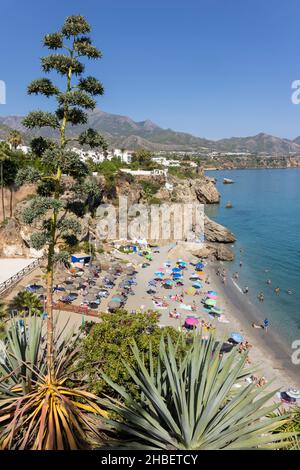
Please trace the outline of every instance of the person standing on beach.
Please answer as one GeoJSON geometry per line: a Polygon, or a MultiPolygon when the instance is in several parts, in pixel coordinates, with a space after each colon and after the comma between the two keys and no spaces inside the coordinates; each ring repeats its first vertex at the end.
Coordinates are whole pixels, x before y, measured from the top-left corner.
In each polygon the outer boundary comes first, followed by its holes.
{"type": "Polygon", "coordinates": [[[265,331],[267,332],[269,325],[269,320],[266,318],[263,323],[265,331]]]}

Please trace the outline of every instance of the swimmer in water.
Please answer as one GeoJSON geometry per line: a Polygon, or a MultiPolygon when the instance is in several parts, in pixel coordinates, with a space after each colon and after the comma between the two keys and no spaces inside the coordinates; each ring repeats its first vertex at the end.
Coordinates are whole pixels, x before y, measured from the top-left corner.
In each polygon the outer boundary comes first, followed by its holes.
{"type": "Polygon", "coordinates": [[[280,292],[280,288],[278,287],[276,287],[274,291],[278,296],[280,292]]]}
{"type": "Polygon", "coordinates": [[[261,302],[265,301],[264,300],[264,296],[263,292],[260,292],[258,296],[258,300],[261,302]]]}
{"type": "Polygon", "coordinates": [[[287,292],[287,294],[292,295],[293,294],[292,290],[288,289],[287,292]]]}
{"type": "Polygon", "coordinates": [[[271,280],[269,279],[265,282],[269,285],[271,285],[271,280]]]}

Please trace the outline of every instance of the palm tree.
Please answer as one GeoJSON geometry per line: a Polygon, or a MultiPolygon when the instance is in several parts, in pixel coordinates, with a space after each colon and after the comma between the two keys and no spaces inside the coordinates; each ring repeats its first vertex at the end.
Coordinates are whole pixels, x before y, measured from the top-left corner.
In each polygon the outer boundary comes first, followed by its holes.
{"type": "Polygon", "coordinates": [[[73,363],[77,355],[76,343],[79,339],[80,333],[73,335],[72,331],[67,334],[65,326],[54,339],[55,346],[54,365],[54,379],[50,384],[47,369],[47,346],[43,332],[43,321],[41,317],[34,316],[24,320],[25,329],[21,330],[17,323],[13,321],[6,335],[7,339],[5,343],[4,354],[0,364],[0,449],[21,450],[25,449],[42,450],[58,450],[84,448],[88,448],[95,439],[99,442],[100,435],[96,430],[99,426],[99,417],[108,415],[96,404],[97,397],[75,385],[71,388],[66,385],[66,380],[72,378],[66,372],[73,363]]]}
{"type": "Polygon", "coordinates": [[[103,377],[121,396],[124,400],[110,399],[100,401],[121,417],[120,421],[110,421],[118,436],[123,435],[126,440],[122,448],[173,450],[198,450],[276,448],[285,447],[288,434],[273,432],[286,422],[285,416],[268,417],[279,405],[275,403],[269,404],[275,392],[265,393],[265,386],[257,389],[256,384],[245,385],[244,377],[247,372],[245,368],[247,354],[240,355],[235,348],[226,355],[221,355],[221,348],[212,335],[207,341],[196,335],[193,343],[182,359],[175,360],[176,349],[169,337],[166,345],[162,339],[160,347],[160,356],[156,368],[150,353],[150,367],[146,368],[142,355],[135,344],[133,350],[136,361],[135,369],[124,363],[133,381],[140,391],[140,400],[135,399],[121,387],[113,383],[107,376],[103,377]]]}
{"type": "Polygon", "coordinates": [[[41,314],[43,309],[41,302],[36,295],[30,292],[25,291],[21,291],[13,298],[9,306],[9,311],[16,310],[22,315],[28,314],[33,315],[41,314]]]}
{"type": "Polygon", "coordinates": [[[12,129],[9,133],[7,139],[7,140],[11,146],[12,150],[16,150],[18,146],[22,144],[23,141],[21,133],[17,130],[12,129]]]}

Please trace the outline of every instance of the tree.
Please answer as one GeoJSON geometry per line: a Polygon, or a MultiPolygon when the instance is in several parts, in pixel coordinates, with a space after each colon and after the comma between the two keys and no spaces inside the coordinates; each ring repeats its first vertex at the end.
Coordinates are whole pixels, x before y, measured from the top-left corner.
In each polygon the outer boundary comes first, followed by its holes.
{"type": "Polygon", "coordinates": [[[148,169],[148,168],[152,168],[155,166],[153,161],[152,160],[152,156],[153,156],[151,152],[145,149],[139,149],[132,154],[132,161],[133,163],[137,163],[140,167],[148,169]]]}
{"type": "MultiPolygon", "coordinates": [[[[67,134],[67,126],[87,123],[87,110],[94,108],[96,103],[94,97],[103,94],[103,87],[95,77],[83,77],[84,67],[83,59],[96,59],[101,57],[101,52],[93,46],[88,34],[91,28],[83,16],[69,16],[65,21],[60,31],[45,36],[44,45],[52,51],[62,50],[42,58],[42,68],[45,73],[56,72],[61,75],[66,87],[61,90],[48,78],[41,78],[33,81],[28,87],[28,94],[39,94],[57,99],[57,108],[55,112],[33,111],[24,118],[23,125],[29,129],[49,127],[58,134],[58,141],[53,141],[41,152],[40,165],[21,169],[17,176],[17,183],[38,182],[38,194],[29,201],[22,214],[23,222],[29,224],[39,222],[39,228],[31,235],[31,245],[37,249],[44,249],[47,255],[46,278],[46,343],[43,343],[43,370],[39,375],[39,379],[31,383],[32,391],[28,393],[22,389],[9,387],[0,396],[0,424],[3,428],[0,438],[0,444],[3,448],[70,449],[86,446],[88,434],[95,431],[84,415],[84,410],[98,416],[103,413],[96,403],[97,397],[83,390],[67,385],[66,364],[64,360],[57,359],[60,343],[55,342],[52,301],[54,268],[57,263],[67,259],[68,254],[60,249],[64,242],[64,237],[80,233],[81,227],[79,220],[71,212],[63,174],[68,176],[74,184],[83,183],[89,172],[87,167],[76,153],[69,150],[67,145],[71,140],[67,134]]],[[[87,129],[77,138],[81,145],[98,146],[105,145],[103,138],[92,129],[87,129]]]]}
{"type": "Polygon", "coordinates": [[[11,158],[5,158],[1,164],[1,165],[3,169],[3,184],[4,186],[9,188],[10,192],[10,217],[14,216],[13,215],[13,193],[15,188],[15,184],[16,178],[18,171],[18,166],[16,162],[16,161],[11,158]]]}
{"type": "Polygon", "coordinates": [[[116,432],[126,439],[121,448],[167,450],[209,450],[276,449],[286,446],[286,441],[291,434],[275,433],[286,421],[288,415],[269,417],[279,407],[278,403],[267,404],[275,392],[265,393],[265,387],[257,388],[256,384],[246,385],[243,379],[247,373],[245,366],[247,353],[240,355],[236,348],[222,357],[221,348],[212,335],[208,340],[203,340],[196,334],[191,348],[181,357],[176,358],[176,346],[169,337],[167,342],[161,341],[157,369],[153,368],[154,357],[151,351],[147,363],[142,351],[134,343],[133,352],[135,359],[134,365],[122,359],[123,364],[139,394],[138,398],[111,380],[107,375],[102,374],[107,383],[121,394],[122,401],[110,398],[100,401],[118,416],[118,421],[110,421],[116,432]],[[239,381],[242,388],[233,388],[239,381]]]}
{"type": "Polygon", "coordinates": [[[42,314],[43,307],[41,302],[36,295],[30,292],[25,291],[21,291],[13,298],[9,305],[9,311],[17,310],[21,316],[26,314],[33,315],[42,314]]]}
{"type": "Polygon", "coordinates": [[[13,130],[10,130],[8,135],[7,140],[13,150],[16,150],[18,146],[22,144],[23,141],[21,133],[17,130],[11,129],[13,130]]]}
{"type": "Polygon", "coordinates": [[[164,328],[160,328],[158,324],[158,317],[156,313],[140,313],[132,314],[122,310],[112,314],[101,314],[101,322],[94,325],[89,334],[82,342],[80,347],[79,362],[76,368],[80,371],[80,377],[87,377],[89,389],[98,395],[103,393],[116,395],[114,389],[108,385],[101,375],[100,371],[103,371],[112,380],[125,387],[127,391],[131,392],[132,396],[137,396],[137,388],[132,379],[121,358],[128,364],[133,365],[135,360],[131,349],[132,339],[135,338],[141,353],[147,355],[151,346],[155,362],[159,353],[159,347],[162,334],[169,335],[175,340],[179,337],[179,333],[175,329],[168,327],[164,328]]]}
{"type": "MultiPolygon", "coordinates": [[[[33,199],[23,213],[23,222],[31,224],[38,219],[42,219],[42,230],[33,234],[31,242],[36,249],[47,248],[47,301],[46,308],[48,316],[47,325],[47,338],[48,352],[47,357],[49,378],[53,377],[53,310],[52,306],[53,270],[55,262],[67,257],[66,253],[57,253],[56,248],[61,238],[70,235],[78,233],[80,229],[80,224],[76,218],[68,215],[66,201],[61,199],[64,189],[62,174],[66,174],[81,182],[88,174],[88,169],[77,154],[68,150],[67,145],[71,140],[67,135],[67,126],[87,124],[87,110],[92,109],[96,106],[95,96],[103,94],[103,86],[97,79],[91,76],[83,77],[85,66],[81,59],[101,59],[101,52],[94,46],[88,34],[91,28],[83,16],[70,16],[65,21],[60,31],[46,35],[44,39],[44,46],[51,51],[60,51],[41,58],[42,68],[45,73],[55,72],[61,76],[65,83],[65,87],[62,91],[53,81],[45,77],[32,81],[28,87],[28,94],[40,94],[49,98],[55,98],[57,102],[57,108],[55,112],[34,111],[28,114],[23,121],[23,125],[29,129],[48,127],[59,133],[59,143],[46,148],[41,155],[42,168],[41,175],[42,182],[49,181],[48,194],[43,196],[39,195],[33,199]]],[[[102,136],[92,129],[86,129],[78,138],[79,144],[93,147],[106,146],[102,136]]]]}

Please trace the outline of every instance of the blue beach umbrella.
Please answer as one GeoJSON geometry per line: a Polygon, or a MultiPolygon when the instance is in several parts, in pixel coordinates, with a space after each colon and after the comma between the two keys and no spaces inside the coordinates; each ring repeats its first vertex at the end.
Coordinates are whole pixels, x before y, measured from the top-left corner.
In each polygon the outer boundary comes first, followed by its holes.
{"type": "Polygon", "coordinates": [[[173,273],[173,277],[174,279],[181,278],[184,276],[180,273],[173,273]]]}
{"type": "Polygon", "coordinates": [[[171,280],[166,280],[165,283],[167,285],[171,285],[169,286],[173,285],[173,281],[171,280]]]}
{"type": "Polygon", "coordinates": [[[196,270],[202,270],[204,268],[204,264],[202,263],[197,263],[196,266],[196,270]]]}
{"type": "Polygon", "coordinates": [[[175,273],[180,273],[181,271],[181,269],[177,267],[176,267],[172,269],[172,272],[175,273]]]}
{"type": "Polygon", "coordinates": [[[236,343],[240,343],[243,342],[244,338],[241,334],[236,332],[233,332],[230,334],[230,338],[234,340],[236,343]]]}
{"type": "Polygon", "coordinates": [[[216,291],[208,291],[208,294],[216,296],[218,295],[216,291]]]}
{"type": "Polygon", "coordinates": [[[193,287],[197,288],[201,288],[202,285],[201,282],[194,282],[193,285],[193,287]]]}
{"type": "Polygon", "coordinates": [[[182,267],[186,267],[187,265],[187,263],[183,261],[179,263],[179,266],[182,267]]]}
{"type": "Polygon", "coordinates": [[[163,277],[164,275],[164,273],[162,272],[156,272],[153,274],[157,277],[163,277]]]}

